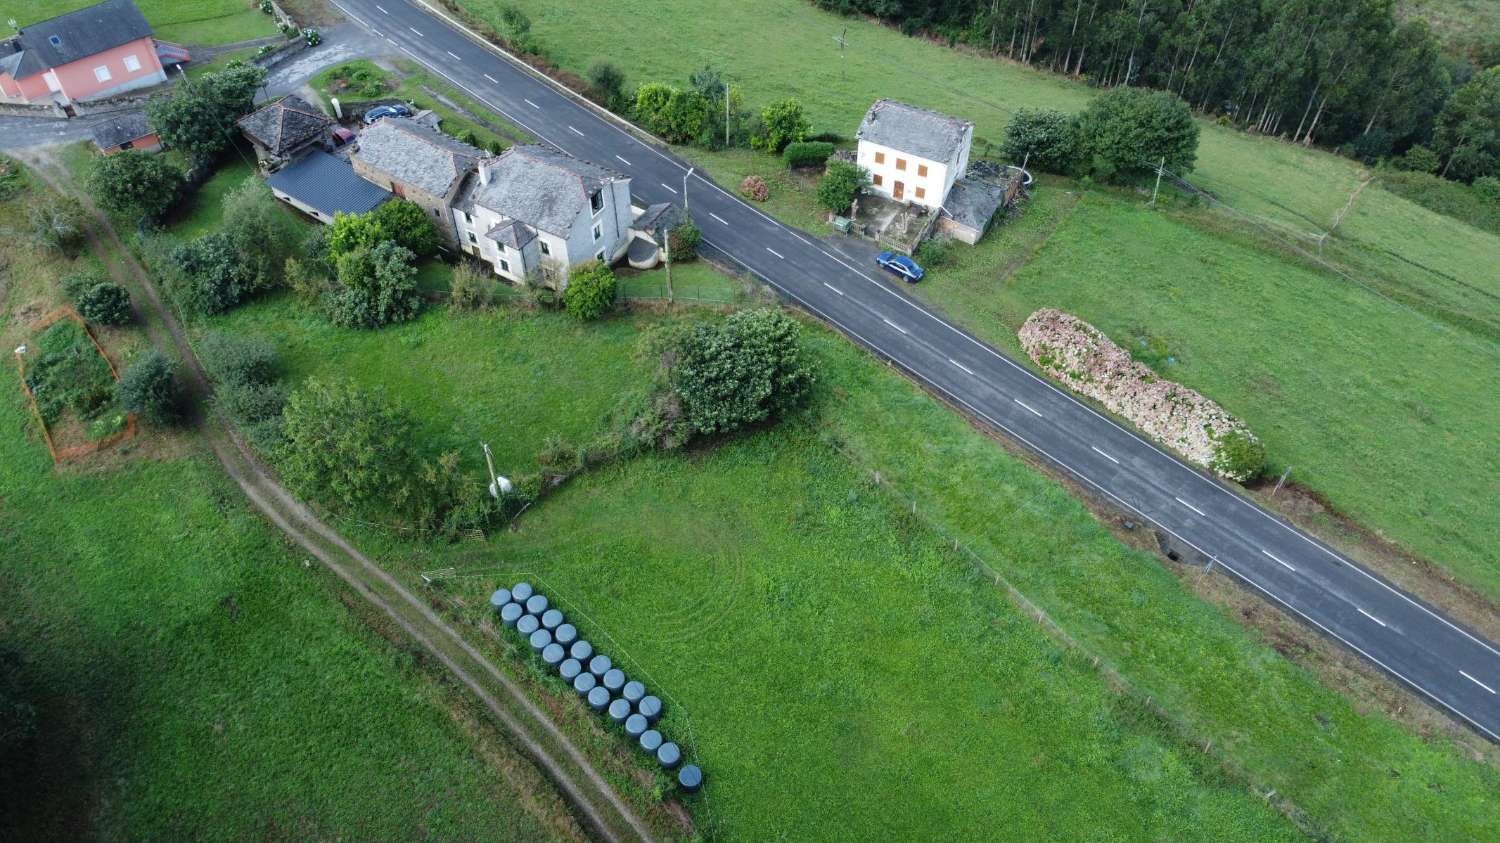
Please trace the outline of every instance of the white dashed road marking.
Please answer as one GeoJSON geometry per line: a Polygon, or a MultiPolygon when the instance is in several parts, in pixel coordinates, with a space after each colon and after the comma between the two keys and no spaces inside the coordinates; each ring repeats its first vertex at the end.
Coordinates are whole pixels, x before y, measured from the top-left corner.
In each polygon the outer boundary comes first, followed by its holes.
{"type": "Polygon", "coordinates": [[[769,247],[766,247],[766,250],[779,259],[785,259],[782,255],[769,247]]]}
{"type": "Polygon", "coordinates": [[[714,213],[710,211],[710,216],[722,224],[728,225],[728,222],[721,217],[714,213]]]}
{"type": "Polygon", "coordinates": [[[580,136],[584,136],[584,133],[574,127],[570,125],[567,128],[576,135],[580,136]]]}
{"type": "Polygon", "coordinates": [[[451,51],[445,51],[452,57],[456,60],[463,61],[461,57],[451,51]]]}
{"type": "Polygon", "coordinates": [[[841,296],[844,295],[843,291],[836,287],[826,282],[823,282],[823,285],[837,294],[841,296]]]}
{"type": "Polygon", "coordinates": [[[1357,609],[1360,613],[1381,626],[1382,627],[1387,627],[1386,623],[1377,617],[1362,609],[1357,607],[1357,609]]]}
{"type": "Polygon", "coordinates": [[[499,80],[496,79],[488,74],[483,74],[485,78],[495,84],[499,84],[499,80]]]}
{"type": "Polygon", "coordinates": [[[528,99],[523,98],[524,103],[525,102],[533,108],[539,110],[540,106],[528,99]]]}
{"type": "Polygon", "coordinates": [[[882,318],[882,321],[886,324],[904,335],[908,332],[888,319],[882,318]]]}
{"type": "Polygon", "coordinates": [[[1490,693],[1494,694],[1498,693],[1493,688],[1469,674],[1466,671],[1460,670],[1460,674],[1464,677],[1490,693]]]}
{"type": "Polygon", "coordinates": [[[1180,504],[1194,512],[1200,516],[1206,517],[1205,513],[1201,510],[1179,497],[1173,498],[1180,504]]]}
{"type": "Polygon", "coordinates": [[[389,14],[389,12],[383,7],[377,4],[376,7],[382,14],[389,14]]]}
{"type": "Polygon", "coordinates": [[[627,166],[632,166],[630,161],[618,155],[615,155],[616,158],[627,166]]]}
{"type": "Polygon", "coordinates": [[[976,374],[972,370],[960,363],[950,358],[948,362],[968,374],[972,375],[976,374]]]}
{"type": "Polygon", "coordinates": [[[1296,572],[1297,569],[1288,563],[1266,550],[1262,549],[1263,554],[1289,570],[1296,572]]]}
{"type": "Polygon", "coordinates": [[[1119,465],[1119,460],[1107,453],[1096,447],[1091,446],[1091,449],[1102,456],[1114,463],[1119,465]]]}
{"type": "Polygon", "coordinates": [[[416,34],[420,37],[425,37],[421,32],[413,27],[408,27],[412,32],[416,34]]]}
{"type": "Polygon", "coordinates": [[[1015,403],[1019,405],[1036,416],[1041,417],[1043,414],[1038,411],[1019,399],[1013,399],[1015,403]]]}

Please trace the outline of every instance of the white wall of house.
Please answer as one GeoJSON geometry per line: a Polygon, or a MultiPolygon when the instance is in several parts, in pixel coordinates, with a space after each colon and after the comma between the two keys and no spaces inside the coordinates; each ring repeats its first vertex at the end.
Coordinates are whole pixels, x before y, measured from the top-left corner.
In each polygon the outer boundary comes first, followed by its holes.
{"type": "Polygon", "coordinates": [[[972,134],[970,127],[951,161],[939,162],[917,156],[865,140],[859,140],[856,163],[870,172],[872,179],[871,190],[891,198],[935,208],[940,208],[955,180],[967,170],[972,134]]]}
{"type": "Polygon", "coordinates": [[[476,255],[490,265],[496,274],[514,283],[527,283],[527,273],[536,269],[547,283],[555,282],[560,290],[565,287],[568,271],[571,267],[596,259],[602,254],[606,262],[613,262],[628,248],[631,214],[629,182],[625,180],[612,183],[601,190],[599,210],[587,206],[578,216],[565,236],[535,229],[536,237],[525,249],[525,254],[504,247],[486,236],[487,232],[509,219],[478,204],[471,215],[454,208],[452,215],[463,252],[476,255]]]}

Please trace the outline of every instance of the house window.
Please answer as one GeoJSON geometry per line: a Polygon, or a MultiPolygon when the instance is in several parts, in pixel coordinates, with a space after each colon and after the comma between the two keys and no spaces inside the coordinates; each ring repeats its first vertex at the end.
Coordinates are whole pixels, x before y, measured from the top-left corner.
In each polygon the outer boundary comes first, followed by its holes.
{"type": "Polygon", "coordinates": [[[906,159],[897,157],[896,162],[896,169],[902,171],[906,170],[906,159]]]}
{"type": "Polygon", "coordinates": [[[592,231],[593,237],[596,241],[600,239],[602,235],[602,226],[598,224],[595,224],[592,231]]]}
{"type": "Polygon", "coordinates": [[[602,249],[595,256],[596,260],[603,262],[605,259],[605,253],[602,249]]]}
{"type": "Polygon", "coordinates": [[[881,186],[883,183],[883,179],[882,175],[878,174],[873,174],[873,184],[876,186],[881,186]]]}
{"type": "Polygon", "coordinates": [[[435,208],[431,210],[435,218],[441,218],[440,210],[435,208]]]}
{"type": "Polygon", "coordinates": [[[876,164],[885,164],[885,156],[883,152],[877,151],[874,154],[874,159],[876,164]]]}
{"type": "Polygon", "coordinates": [[[550,255],[551,253],[550,248],[548,244],[545,240],[540,240],[540,250],[541,254],[546,255],[550,255]]]}
{"type": "Polygon", "coordinates": [[[595,192],[591,197],[590,202],[592,213],[597,214],[602,210],[603,206],[602,190],[595,192]]]}
{"type": "Polygon", "coordinates": [[[469,213],[465,211],[462,212],[465,223],[472,224],[473,220],[469,213]]]}
{"type": "Polygon", "coordinates": [[[469,242],[473,244],[477,244],[477,239],[475,233],[470,230],[467,234],[469,242]]]}
{"type": "Polygon", "coordinates": [[[915,196],[917,199],[921,199],[925,198],[925,188],[920,186],[915,188],[915,196]]]}
{"type": "Polygon", "coordinates": [[[125,141],[120,144],[118,148],[121,150],[128,150],[134,148],[134,141],[125,141]]]}
{"type": "Polygon", "coordinates": [[[926,177],[928,174],[928,166],[924,164],[919,164],[917,169],[917,173],[919,177],[926,177]]]}
{"type": "Polygon", "coordinates": [[[110,72],[107,66],[99,66],[93,69],[97,81],[102,82],[109,81],[112,77],[110,72]]]}
{"type": "Polygon", "coordinates": [[[506,273],[510,272],[510,269],[508,261],[502,258],[499,261],[501,271],[506,273]]]}
{"type": "Polygon", "coordinates": [[[49,43],[55,48],[60,48],[62,44],[60,37],[56,35],[50,35],[49,38],[49,43]]]}
{"type": "Polygon", "coordinates": [[[125,69],[129,72],[134,72],[140,70],[141,65],[137,56],[133,54],[125,57],[123,61],[125,69]]]}

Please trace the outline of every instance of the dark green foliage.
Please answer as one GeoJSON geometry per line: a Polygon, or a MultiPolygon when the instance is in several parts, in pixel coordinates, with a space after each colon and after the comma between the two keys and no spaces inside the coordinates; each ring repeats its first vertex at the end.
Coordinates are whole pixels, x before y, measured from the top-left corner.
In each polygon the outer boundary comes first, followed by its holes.
{"type": "Polygon", "coordinates": [[[69,258],[77,257],[87,240],[88,218],[80,203],[74,198],[53,196],[44,201],[34,202],[27,209],[33,235],[39,244],[69,258]]]}
{"type": "Polygon", "coordinates": [[[600,262],[592,262],[571,269],[563,296],[564,306],[568,314],[579,321],[590,321],[600,318],[613,307],[617,289],[617,281],[612,269],[600,262]]]}
{"type": "Polygon", "coordinates": [[[1422,145],[1413,145],[1404,155],[1396,160],[1396,165],[1401,169],[1413,172],[1431,174],[1437,171],[1442,162],[1440,157],[1433,151],[1422,145]]]}
{"type": "Polygon", "coordinates": [[[683,334],[673,350],[669,381],[673,393],[681,403],[683,421],[689,434],[711,435],[727,433],[777,416],[799,403],[814,383],[814,374],[801,346],[800,328],[793,319],[777,309],[761,309],[736,312],[718,323],[699,324],[683,334]]]}
{"type": "Polygon", "coordinates": [[[1485,71],[1456,90],[1439,113],[1433,136],[1433,148],[1444,160],[1441,175],[1469,182],[1480,176],[1500,174],[1500,66],[1485,71]]]}
{"type": "Polygon", "coordinates": [[[1492,206],[1500,206],[1500,177],[1492,176],[1482,176],[1475,179],[1472,185],[1474,192],[1485,202],[1492,206]]]}
{"type": "Polygon", "coordinates": [[[88,188],[95,201],[107,211],[154,221],[159,219],[178,202],[185,184],[182,172],[162,154],[128,150],[97,159],[93,163],[88,175],[88,188]]]}
{"type": "Polygon", "coordinates": [[[1216,472],[1241,482],[1250,482],[1260,477],[1265,468],[1266,455],[1264,445],[1259,439],[1240,432],[1232,432],[1218,438],[1211,466],[1216,472]]]}
{"type": "Polygon", "coordinates": [[[821,167],[833,153],[835,148],[832,143],[815,141],[801,141],[788,144],[783,151],[783,159],[789,169],[794,169],[802,167],[821,167]]]}
{"type": "Polygon", "coordinates": [[[955,240],[945,238],[940,239],[933,238],[922,243],[916,256],[920,264],[927,270],[941,269],[953,266],[957,261],[955,240]]]}
{"type": "Polygon", "coordinates": [[[623,71],[615,64],[606,60],[596,60],[588,69],[588,79],[595,98],[606,107],[619,112],[628,106],[625,90],[626,77],[623,71]]]}
{"type": "Polygon", "coordinates": [[[523,10],[512,4],[506,4],[500,7],[500,17],[504,36],[510,47],[518,52],[538,55],[542,53],[540,42],[531,30],[532,22],[523,10]]]}
{"type": "Polygon", "coordinates": [[[1473,185],[1447,180],[1425,172],[1386,171],[1381,174],[1380,183],[1383,188],[1436,212],[1493,234],[1500,235],[1500,202],[1485,199],[1483,193],[1485,178],[1476,179],[1473,185]]]}
{"type": "Polygon", "coordinates": [[[137,414],[151,424],[161,426],[175,423],[181,419],[180,399],[175,363],[159,350],[151,349],[129,366],[121,376],[116,393],[122,407],[137,414]]]}
{"type": "Polygon", "coordinates": [[[671,229],[668,234],[671,259],[674,263],[690,261],[696,258],[702,239],[701,230],[690,220],[686,220],[671,229]]]}
{"type": "Polygon", "coordinates": [[[633,113],[644,128],[671,143],[687,143],[699,139],[711,125],[712,105],[708,99],[696,90],[685,90],[662,83],[647,83],[637,90],[633,113]]]}
{"type": "Polygon", "coordinates": [[[855,164],[838,160],[829,162],[826,172],[819,181],[817,188],[818,201],[824,207],[836,214],[845,214],[849,211],[852,201],[869,180],[868,172],[855,164]]]}
{"type": "Polygon", "coordinates": [[[1096,97],[1079,117],[1079,134],[1092,172],[1099,177],[1127,179],[1152,173],[1163,158],[1169,170],[1182,174],[1191,171],[1195,163],[1199,131],[1185,102],[1173,94],[1130,87],[1113,89],[1096,97]]]}
{"type": "Polygon", "coordinates": [[[385,75],[374,69],[357,64],[349,64],[338,68],[331,73],[330,87],[334,93],[342,97],[347,94],[360,99],[374,99],[382,96],[390,89],[385,75]]]}
{"type": "Polygon", "coordinates": [[[224,196],[221,230],[228,234],[241,263],[241,275],[251,290],[269,289],[283,284],[283,270],[286,259],[292,255],[296,244],[291,238],[284,212],[263,180],[251,175],[241,184],[224,196]]]}
{"type": "Polygon", "coordinates": [[[211,161],[235,142],[239,132],[234,121],[253,110],[255,93],[264,83],[267,71],[256,64],[232,64],[221,71],[205,74],[194,81],[184,80],[169,93],[159,94],[147,102],[146,111],[152,127],[167,145],[188,154],[199,162],[211,161]]]}
{"type": "Polygon", "coordinates": [[[251,281],[247,279],[232,237],[229,233],[221,231],[203,236],[176,247],[171,253],[170,259],[177,277],[172,292],[181,305],[191,312],[207,315],[222,313],[234,307],[250,294],[253,288],[251,281]]]}
{"type": "Polygon", "coordinates": [[[237,382],[270,383],[279,375],[274,346],[263,336],[245,336],[218,331],[212,331],[205,335],[197,347],[197,356],[210,378],[218,385],[237,382]]]}
{"type": "Polygon", "coordinates": [[[1023,108],[1017,110],[1006,127],[1001,145],[1002,155],[1019,167],[1024,161],[1029,169],[1060,174],[1070,174],[1078,167],[1080,153],[1079,132],[1074,116],[1052,109],[1038,108],[1023,108]]]}
{"type": "Polygon", "coordinates": [[[284,443],[278,463],[283,476],[297,492],[327,502],[358,509],[381,505],[388,509],[411,479],[417,461],[411,449],[415,431],[409,413],[377,394],[363,392],[347,381],[328,381],[312,378],[291,394],[284,410],[284,443]]]}
{"type": "Polygon", "coordinates": [[[76,308],[80,300],[95,286],[108,280],[105,276],[96,271],[84,270],[65,275],[60,281],[60,287],[65,296],[76,308]]]}
{"type": "Polygon", "coordinates": [[[793,97],[770,103],[761,110],[756,128],[750,139],[752,147],[772,153],[779,153],[790,143],[804,141],[810,130],[810,125],[804,114],[800,102],[793,97]]]}
{"type": "Polygon", "coordinates": [[[440,243],[440,236],[432,222],[419,206],[405,199],[397,198],[386,202],[373,211],[359,215],[336,214],[334,222],[328,229],[325,241],[328,260],[333,261],[350,252],[360,248],[371,248],[385,241],[393,241],[422,258],[435,253],[440,243]]]}
{"type": "Polygon", "coordinates": [[[1351,143],[1350,156],[1368,164],[1373,164],[1386,157],[1390,154],[1394,140],[1390,132],[1384,129],[1376,128],[1355,138],[1351,143]]]}
{"type": "Polygon", "coordinates": [[[361,248],[343,255],[337,261],[338,288],[330,295],[329,312],[333,323],[346,327],[375,328],[410,320],[421,310],[421,300],[416,281],[416,269],[412,252],[393,242],[385,241],[371,248],[361,248]]]}
{"type": "Polygon", "coordinates": [[[49,426],[55,423],[69,410],[85,421],[98,417],[108,408],[114,395],[115,381],[107,363],[79,324],[69,319],[60,321],[49,327],[36,342],[35,354],[26,356],[26,381],[44,421],[49,426]]]}
{"type": "Polygon", "coordinates": [[[21,676],[23,664],[20,654],[7,648],[0,651],[0,758],[6,759],[6,763],[0,766],[0,783],[9,783],[9,776],[21,773],[20,765],[11,763],[20,757],[20,751],[37,733],[37,711],[30,698],[21,676]]]}
{"type": "Polygon", "coordinates": [[[78,297],[77,309],[86,321],[97,324],[114,326],[127,324],[133,320],[130,293],[122,286],[112,282],[97,283],[78,297]]]}
{"type": "Polygon", "coordinates": [[[492,275],[468,261],[463,261],[454,269],[451,286],[450,306],[457,310],[486,310],[494,303],[496,281],[492,275]]]}
{"type": "Polygon", "coordinates": [[[286,388],[276,382],[279,367],[273,345],[262,336],[244,336],[216,331],[207,334],[197,346],[198,357],[215,385],[213,400],[216,407],[263,453],[271,453],[281,441],[282,411],[287,399],[286,388]]]}

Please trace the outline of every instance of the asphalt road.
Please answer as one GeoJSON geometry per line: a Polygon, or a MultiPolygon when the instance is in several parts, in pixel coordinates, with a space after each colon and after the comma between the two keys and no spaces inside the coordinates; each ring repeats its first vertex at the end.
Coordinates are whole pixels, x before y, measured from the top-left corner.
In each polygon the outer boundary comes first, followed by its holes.
{"type": "Polygon", "coordinates": [[[464,32],[434,9],[408,0],[331,0],[351,17],[541,140],[573,155],[628,173],[637,203],[687,202],[711,253],[738,264],[796,303],[992,427],[1018,441],[1123,508],[1156,525],[1263,596],[1348,647],[1490,739],[1500,744],[1500,649],[1216,481],[1127,430],[925,308],[883,273],[836,255],[811,236],[777,222],[695,172],[689,178],[687,165],[464,32]]]}

